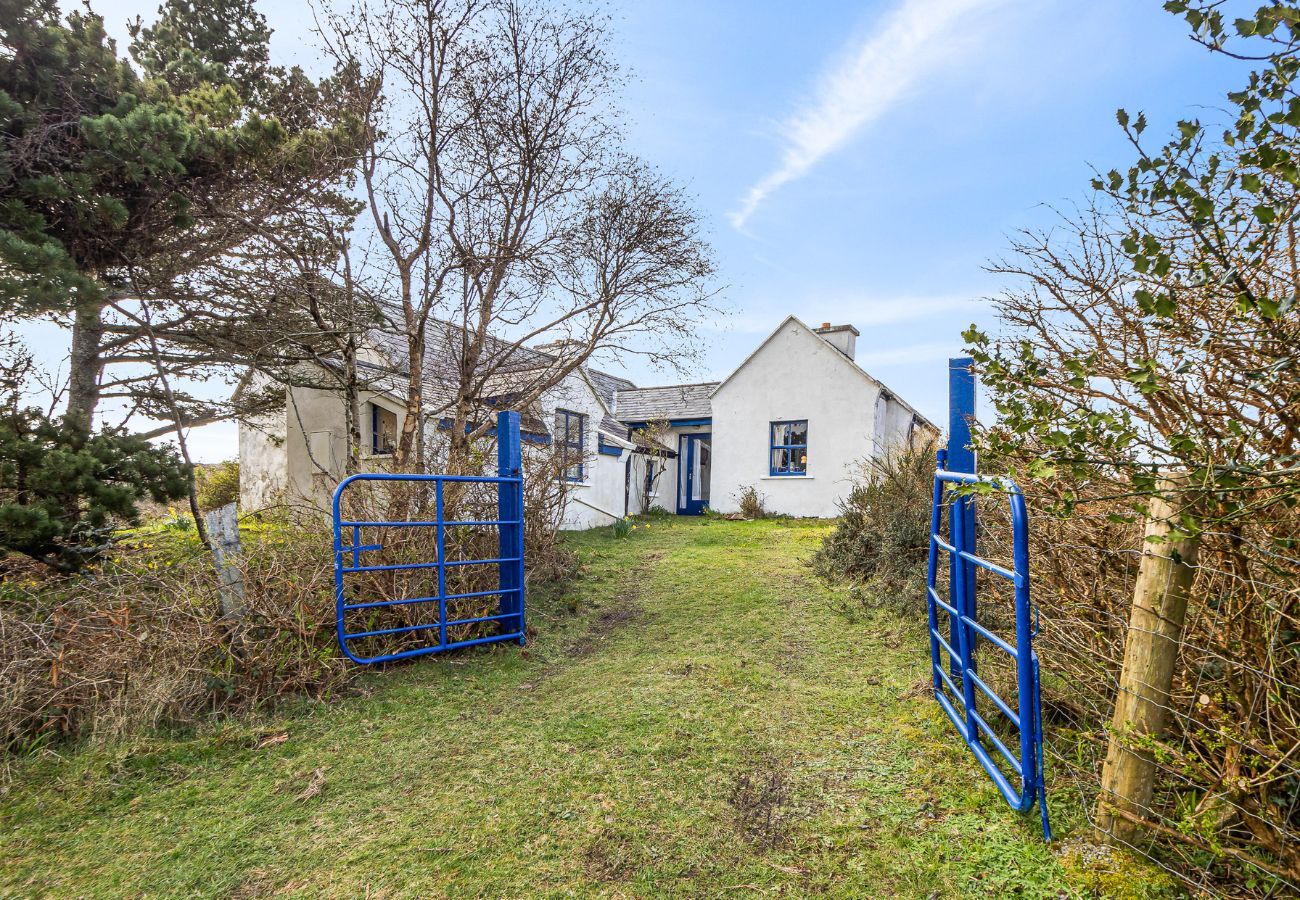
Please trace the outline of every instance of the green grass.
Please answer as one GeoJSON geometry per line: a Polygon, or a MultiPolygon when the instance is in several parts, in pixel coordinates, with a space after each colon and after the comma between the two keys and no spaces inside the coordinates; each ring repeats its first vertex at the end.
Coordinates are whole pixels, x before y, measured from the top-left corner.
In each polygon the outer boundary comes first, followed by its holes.
{"type": "Polygon", "coordinates": [[[0,799],[0,896],[648,896],[732,896],[754,892],[851,897],[1073,896],[1072,877],[1041,840],[1036,819],[1010,812],[922,689],[928,658],[921,629],[884,619],[852,625],[831,611],[832,590],[813,577],[805,562],[827,531],[824,524],[783,521],[656,520],[618,541],[606,529],[573,537],[584,571],[565,596],[537,606],[531,621],[539,632],[526,652],[503,645],[369,673],[351,695],[317,703],[299,703],[261,720],[231,722],[188,735],[160,735],[23,763],[0,799]]]}

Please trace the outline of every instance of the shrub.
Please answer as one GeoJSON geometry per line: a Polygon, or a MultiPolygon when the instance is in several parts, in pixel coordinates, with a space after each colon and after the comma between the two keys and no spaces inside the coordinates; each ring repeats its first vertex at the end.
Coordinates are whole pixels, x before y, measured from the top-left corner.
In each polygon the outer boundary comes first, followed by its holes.
{"type": "Polygon", "coordinates": [[[742,488],[733,498],[737,504],[740,515],[746,519],[765,519],[769,514],[765,507],[766,497],[753,486],[749,485],[742,488]]]}
{"type": "MultiPolygon", "coordinates": [[[[362,670],[345,659],[336,645],[332,543],[316,510],[297,518],[285,511],[259,515],[260,524],[240,523],[246,611],[234,626],[221,618],[217,577],[189,517],[176,508],[154,526],[121,533],[94,565],[77,574],[55,575],[28,559],[0,556],[0,753],[33,751],[59,742],[97,736],[116,737],[157,726],[190,725],[211,716],[254,710],[284,695],[328,693],[362,670]]],[[[527,589],[553,588],[576,572],[575,554],[560,542],[558,528],[564,483],[551,456],[525,457],[524,531],[527,589]]],[[[435,493],[428,485],[363,482],[345,496],[345,515],[360,521],[427,521],[434,516],[435,493]]],[[[362,527],[363,561],[376,565],[429,562],[437,554],[433,528],[362,527]]],[[[464,565],[444,572],[450,621],[495,614],[497,571],[493,565],[464,565]]],[[[349,598],[365,601],[433,596],[439,587],[436,569],[358,572],[345,582],[349,598]]],[[[450,521],[491,521],[499,515],[494,484],[448,484],[443,492],[445,518],[450,521]]],[[[449,525],[443,532],[447,559],[492,559],[500,554],[495,528],[449,525]]],[[[352,630],[379,630],[427,624],[437,616],[423,603],[355,611],[352,630]]],[[[372,636],[352,648],[367,657],[429,644],[428,630],[372,636]]],[[[497,623],[482,621],[448,627],[448,640],[456,641],[493,634],[497,623]]],[[[237,465],[222,464],[209,484],[237,485],[237,465]]],[[[216,506],[225,498],[209,496],[207,505],[216,506]]]]}
{"type": "Polygon", "coordinates": [[[200,508],[205,511],[217,509],[232,503],[238,503],[240,488],[240,466],[238,460],[229,460],[213,465],[198,466],[195,472],[197,495],[200,508]]]}
{"type": "Polygon", "coordinates": [[[841,514],[835,528],[813,557],[815,572],[828,579],[852,579],[862,584],[852,595],[864,606],[886,606],[911,613],[925,610],[924,583],[928,553],[935,450],[932,443],[900,451],[866,463],[847,497],[840,504],[841,514]]]}
{"type": "Polygon", "coordinates": [[[59,571],[70,572],[96,559],[107,550],[118,528],[138,521],[138,503],[149,498],[159,503],[185,496],[187,469],[178,455],[168,447],[155,447],[142,439],[110,428],[94,434],[81,419],[71,416],[53,420],[33,409],[18,410],[16,397],[10,395],[0,416],[0,553],[21,553],[59,571]]]}
{"type": "Polygon", "coordinates": [[[148,727],[188,725],[215,714],[254,709],[289,693],[319,694],[343,683],[355,670],[334,649],[331,550],[317,530],[273,525],[245,539],[244,570],[246,610],[234,653],[228,626],[219,620],[219,600],[211,561],[194,534],[164,528],[138,531],[121,542],[97,567],[75,575],[50,576],[33,565],[11,560],[0,583],[0,751],[30,751],[62,741],[94,736],[112,739],[148,727]]]}

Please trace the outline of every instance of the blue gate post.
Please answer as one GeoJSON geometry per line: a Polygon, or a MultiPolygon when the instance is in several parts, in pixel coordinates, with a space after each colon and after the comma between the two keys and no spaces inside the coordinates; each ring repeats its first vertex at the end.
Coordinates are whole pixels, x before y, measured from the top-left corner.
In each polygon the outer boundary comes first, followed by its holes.
{"type": "MultiPolygon", "coordinates": [[[[518,618],[501,620],[500,626],[504,632],[519,631],[519,644],[525,644],[524,552],[524,502],[522,481],[498,482],[499,558],[500,615],[518,618]]],[[[515,411],[501,411],[497,419],[498,477],[515,479],[522,477],[522,461],[520,415],[515,411]]]]}
{"type": "MultiPolygon", "coordinates": [[[[947,449],[947,467],[949,471],[974,474],[977,470],[971,427],[975,414],[975,382],[972,357],[949,359],[949,435],[947,449]]],[[[976,568],[967,561],[955,555],[950,560],[950,595],[960,601],[953,604],[972,620],[976,618],[976,568]]],[[[950,542],[972,554],[976,554],[976,512],[973,498],[955,497],[950,509],[950,542]]],[[[951,616],[949,636],[953,647],[962,647],[957,631],[960,627],[958,616],[951,616]]],[[[973,667],[975,662],[976,637],[972,629],[965,629],[966,645],[973,667]]]]}

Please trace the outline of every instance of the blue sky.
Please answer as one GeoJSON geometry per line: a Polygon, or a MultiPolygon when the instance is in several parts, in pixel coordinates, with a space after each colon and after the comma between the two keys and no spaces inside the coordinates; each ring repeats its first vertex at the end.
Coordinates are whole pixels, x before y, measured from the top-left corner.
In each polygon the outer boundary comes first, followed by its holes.
{"type": "MultiPolygon", "coordinates": [[[[705,333],[709,349],[696,380],[726,376],[787,313],[810,323],[854,323],[861,331],[857,356],[864,366],[937,422],[946,419],[945,359],[961,352],[960,332],[973,321],[992,326],[985,299],[1001,285],[981,267],[1006,249],[1010,233],[1051,223],[1051,206],[1085,199],[1092,168],[1125,167],[1132,156],[1113,118],[1117,107],[1146,111],[1152,135],[1163,135],[1179,117],[1221,122],[1222,95],[1241,81],[1240,67],[1193,44],[1182,21],[1162,11],[1157,0],[827,0],[794,5],[785,0],[626,0],[612,3],[615,51],[632,76],[623,100],[634,150],[687,187],[705,220],[717,254],[727,314],[705,333]]],[[[277,61],[316,69],[310,15],[300,2],[266,0],[260,5],[276,32],[271,49],[277,61]]],[[[236,455],[235,427],[213,426],[193,433],[194,452],[203,461],[236,455]]],[[[94,6],[125,45],[125,21],[154,6],[98,0],[94,6]]],[[[67,352],[64,339],[46,329],[35,329],[29,339],[51,367],[67,352]]],[[[658,384],[676,377],[636,368],[629,374],[640,384],[658,384]]]]}

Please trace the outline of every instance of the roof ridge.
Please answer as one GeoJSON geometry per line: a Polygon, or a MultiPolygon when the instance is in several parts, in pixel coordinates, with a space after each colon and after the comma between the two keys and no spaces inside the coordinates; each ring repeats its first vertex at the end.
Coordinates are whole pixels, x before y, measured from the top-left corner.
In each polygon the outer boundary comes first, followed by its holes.
{"type": "Polygon", "coordinates": [[[628,390],[649,390],[664,389],[678,387],[703,387],[720,383],[716,381],[705,381],[703,382],[683,383],[659,385],[641,386],[635,386],[628,390]]]}

